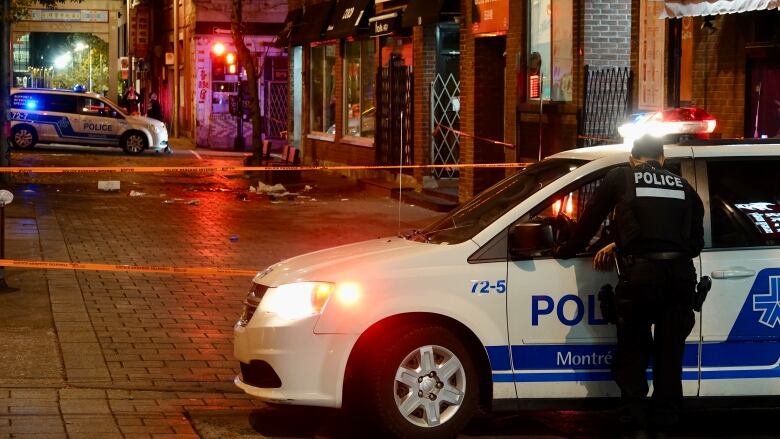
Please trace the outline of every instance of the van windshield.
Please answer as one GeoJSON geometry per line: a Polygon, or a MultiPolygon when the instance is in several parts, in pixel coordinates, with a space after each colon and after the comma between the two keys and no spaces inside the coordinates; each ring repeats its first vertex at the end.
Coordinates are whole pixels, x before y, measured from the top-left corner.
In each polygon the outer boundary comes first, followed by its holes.
{"type": "Polygon", "coordinates": [[[548,159],[534,164],[499,182],[481,193],[467,203],[421,231],[416,231],[406,237],[411,240],[441,244],[456,244],[470,239],[486,227],[527,198],[562,176],[585,164],[587,160],[567,159],[548,159]]]}

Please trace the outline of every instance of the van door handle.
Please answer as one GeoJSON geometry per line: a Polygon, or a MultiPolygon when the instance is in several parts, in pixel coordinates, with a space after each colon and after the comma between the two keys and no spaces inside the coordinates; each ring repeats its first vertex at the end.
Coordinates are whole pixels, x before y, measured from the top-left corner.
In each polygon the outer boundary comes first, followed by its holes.
{"type": "Polygon", "coordinates": [[[738,268],[734,269],[718,270],[711,272],[711,276],[716,279],[742,278],[755,276],[756,272],[753,270],[743,269],[738,268]]]}

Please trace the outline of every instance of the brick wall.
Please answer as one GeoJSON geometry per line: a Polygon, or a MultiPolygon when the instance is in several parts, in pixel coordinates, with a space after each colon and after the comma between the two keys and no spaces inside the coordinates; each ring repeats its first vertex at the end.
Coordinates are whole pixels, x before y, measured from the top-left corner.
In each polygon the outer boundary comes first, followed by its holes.
{"type": "MultiPolygon", "coordinates": [[[[461,0],[460,45],[460,88],[461,92],[460,99],[461,104],[460,119],[461,130],[467,133],[474,133],[475,119],[474,97],[475,93],[475,52],[475,42],[471,33],[473,0],[461,0]]],[[[459,198],[462,203],[475,196],[474,185],[474,168],[464,168],[460,170],[459,187],[459,198]]],[[[461,136],[460,141],[460,163],[464,164],[475,163],[474,150],[474,140],[470,137],[461,136]]]]}
{"type": "Polygon", "coordinates": [[[592,67],[626,67],[630,65],[631,47],[631,12],[632,0],[585,0],[583,13],[584,47],[584,63],[592,67]]]}
{"type": "MultiPolygon", "coordinates": [[[[506,62],[504,112],[504,141],[514,145],[518,143],[516,126],[517,122],[517,113],[518,95],[525,93],[525,77],[522,72],[527,62],[525,57],[526,37],[525,27],[526,19],[523,2],[510,2],[509,11],[510,28],[506,36],[506,62]]],[[[518,147],[513,149],[505,148],[505,154],[504,161],[509,162],[519,161],[518,147]]],[[[504,175],[512,175],[517,169],[507,168],[504,175]]]]}
{"type": "Polygon", "coordinates": [[[694,21],[693,90],[693,105],[704,108],[718,119],[718,131],[725,137],[742,137],[744,133],[745,117],[744,113],[746,88],[745,81],[745,69],[746,59],[745,54],[746,34],[749,35],[752,28],[751,16],[743,14],[715,16],[713,24],[717,30],[706,37],[701,27],[703,19],[697,17],[694,21]]]}
{"type": "MultiPolygon", "coordinates": [[[[413,63],[415,67],[414,74],[414,107],[413,136],[414,164],[430,164],[431,152],[431,113],[430,109],[431,101],[431,84],[435,78],[436,72],[436,46],[435,39],[436,25],[415,26],[413,32],[413,63]]],[[[430,175],[430,170],[416,169],[414,175],[416,181],[421,182],[424,175],[430,175]]]]}
{"type": "MultiPolygon", "coordinates": [[[[474,129],[473,133],[482,139],[474,139],[474,163],[500,163],[505,161],[504,147],[483,139],[488,139],[502,141],[504,137],[505,60],[504,55],[507,40],[503,37],[483,37],[474,39],[474,54],[474,129]]],[[[505,173],[504,169],[479,168],[474,171],[473,189],[475,194],[480,192],[501,179],[505,173]]]]}

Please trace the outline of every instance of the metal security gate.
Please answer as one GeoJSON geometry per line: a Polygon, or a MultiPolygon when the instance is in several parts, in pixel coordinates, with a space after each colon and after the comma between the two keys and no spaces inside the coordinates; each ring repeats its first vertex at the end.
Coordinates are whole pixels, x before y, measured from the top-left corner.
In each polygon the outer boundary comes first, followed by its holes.
{"type": "MultiPolygon", "coordinates": [[[[459,164],[459,149],[460,135],[457,131],[460,127],[459,105],[460,83],[453,74],[449,74],[446,78],[437,73],[435,79],[431,85],[431,110],[432,134],[431,163],[436,165],[453,164],[459,164]]],[[[433,175],[437,178],[458,178],[459,170],[450,168],[433,168],[433,175]]]]}
{"type": "Polygon", "coordinates": [[[266,93],[265,105],[266,125],[266,134],[269,139],[286,139],[287,129],[288,99],[288,85],[287,81],[266,81],[267,88],[266,93]]]}
{"type": "Polygon", "coordinates": [[[378,86],[377,101],[376,164],[381,165],[398,165],[403,152],[403,165],[411,165],[413,161],[412,137],[413,115],[413,75],[410,67],[401,65],[399,61],[393,60],[390,66],[381,68],[378,74],[378,86]]]}
{"type": "Polygon", "coordinates": [[[613,68],[591,69],[586,64],[584,72],[584,101],[583,111],[578,138],[578,145],[582,147],[621,141],[616,127],[626,118],[631,108],[631,95],[632,73],[629,68],[613,68]]]}

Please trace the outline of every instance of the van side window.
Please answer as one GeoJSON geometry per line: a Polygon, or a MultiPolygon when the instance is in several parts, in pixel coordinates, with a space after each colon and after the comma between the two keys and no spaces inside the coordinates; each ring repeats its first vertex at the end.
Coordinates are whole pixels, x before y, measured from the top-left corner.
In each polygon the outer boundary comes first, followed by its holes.
{"type": "Polygon", "coordinates": [[[80,114],[96,116],[107,117],[111,117],[112,108],[100,100],[86,97],[79,97],[78,111],[80,114]]]}
{"type": "Polygon", "coordinates": [[[32,110],[37,110],[41,108],[40,101],[40,95],[33,93],[18,93],[11,96],[11,109],[32,110]]]}
{"type": "Polygon", "coordinates": [[[54,112],[69,113],[76,113],[76,97],[71,95],[49,94],[39,94],[38,97],[41,98],[42,104],[41,110],[54,112]]]}
{"type": "Polygon", "coordinates": [[[743,247],[780,245],[780,173],[777,172],[780,160],[772,160],[765,157],[758,159],[733,160],[725,161],[712,160],[707,163],[709,188],[712,237],[712,248],[743,247]]]}

